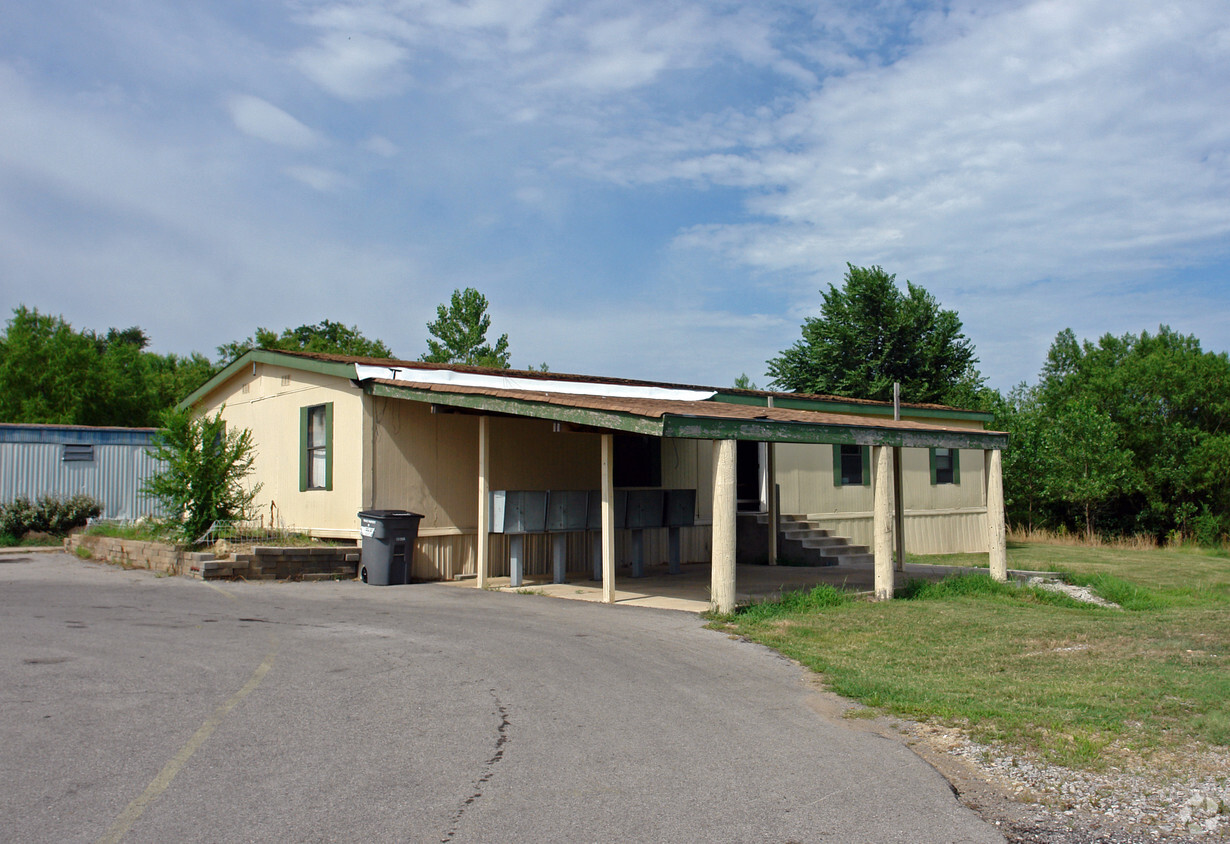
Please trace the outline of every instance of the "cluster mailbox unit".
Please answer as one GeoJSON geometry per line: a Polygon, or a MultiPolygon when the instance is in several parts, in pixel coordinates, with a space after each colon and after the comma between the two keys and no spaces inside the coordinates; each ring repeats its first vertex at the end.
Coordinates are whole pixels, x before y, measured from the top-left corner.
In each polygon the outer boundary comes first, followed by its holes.
{"type": "MultiPolygon", "coordinates": [[[[594,490],[559,490],[545,491],[499,490],[490,493],[490,531],[509,535],[511,587],[521,587],[524,577],[524,535],[546,533],[552,536],[553,582],[565,583],[567,534],[588,531],[594,532],[593,549],[594,580],[602,580],[601,551],[601,492],[594,490]]],[[[669,572],[679,574],[681,559],[681,527],[694,525],[696,494],[694,489],[615,489],[614,504],[614,527],[632,530],[632,577],[644,577],[643,530],[667,527],[669,531],[669,572]]]]}

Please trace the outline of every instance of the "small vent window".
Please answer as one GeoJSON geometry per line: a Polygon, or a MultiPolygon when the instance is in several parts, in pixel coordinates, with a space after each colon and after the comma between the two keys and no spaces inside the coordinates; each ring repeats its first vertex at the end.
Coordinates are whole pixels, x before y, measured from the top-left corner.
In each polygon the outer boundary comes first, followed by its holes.
{"type": "Polygon", "coordinates": [[[242,386],[241,391],[244,395],[250,393],[250,384],[245,382],[242,386]]]}
{"type": "Polygon", "coordinates": [[[94,460],[94,446],[91,444],[64,444],[62,454],[62,460],[65,462],[90,462],[94,460]]]}
{"type": "Polygon", "coordinates": [[[291,386],[291,375],[287,374],[281,375],[281,386],[291,386]]]}

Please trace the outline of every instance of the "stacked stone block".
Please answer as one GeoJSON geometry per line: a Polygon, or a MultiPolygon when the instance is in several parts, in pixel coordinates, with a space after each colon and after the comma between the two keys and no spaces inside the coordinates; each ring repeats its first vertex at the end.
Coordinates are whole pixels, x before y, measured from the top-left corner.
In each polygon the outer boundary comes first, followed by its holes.
{"type": "Polygon", "coordinates": [[[92,558],[132,568],[138,568],[205,579],[239,578],[267,580],[322,580],[355,578],[360,557],[357,547],[254,547],[251,553],[233,555],[219,560],[214,553],[183,551],[167,544],[79,534],[74,534],[65,542],[69,552],[76,552],[79,547],[88,549],[92,558]]]}

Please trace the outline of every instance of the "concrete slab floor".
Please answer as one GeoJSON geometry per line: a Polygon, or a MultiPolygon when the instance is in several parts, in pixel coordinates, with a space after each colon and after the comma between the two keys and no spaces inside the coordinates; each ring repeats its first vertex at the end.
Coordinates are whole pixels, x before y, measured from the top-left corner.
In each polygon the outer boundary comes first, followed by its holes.
{"type": "MultiPolygon", "coordinates": [[[[668,575],[666,565],[646,566],[646,577],[633,579],[627,566],[616,572],[615,603],[622,605],[651,607],[699,613],[710,609],[710,566],[706,563],[690,563],[682,566],[680,575],[668,575]]],[[[742,604],[779,596],[784,591],[806,590],[823,583],[857,593],[871,593],[874,582],[874,566],[869,563],[821,567],[737,565],[737,603],[742,604]]],[[[526,576],[521,587],[512,588],[508,577],[490,578],[490,588],[497,591],[539,594],[551,597],[598,602],[602,602],[602,584],[579,573],[569,573],[569,583],[552,583],[549,575],[526,576]]],[[[906,564],[904,574],[897,572],[898,586],[906,579],[919,578],[938,580],[955,573],[989,571],[980,568],[906,564]]],[[[451,581],[455,585],[474,587],[475,579],[451,581]]]]}

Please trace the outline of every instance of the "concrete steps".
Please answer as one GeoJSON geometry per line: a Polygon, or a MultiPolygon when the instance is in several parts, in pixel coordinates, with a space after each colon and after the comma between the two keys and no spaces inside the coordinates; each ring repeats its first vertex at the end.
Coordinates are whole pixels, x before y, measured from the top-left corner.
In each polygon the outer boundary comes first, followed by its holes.
{"type": "MultiPolygon", "coordinates": [[[[874,563],[874,556],[866,546],[851,544],[847,538],[833,535],[830,531],[820,528],[817,523],[808,521],[804,515],[785,515],[780,516],[778,558],[790,564],[805,566],[822,566],[868,564],[874,563]]],[[[756,517],[759,524],[767,525],[767,514],[760,514],[756,517]]]]}

